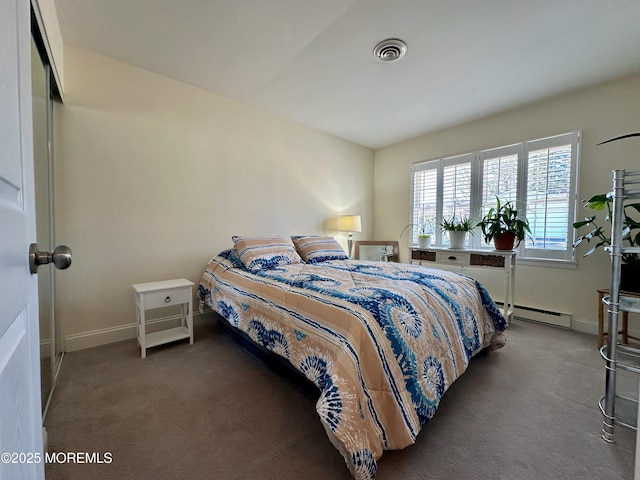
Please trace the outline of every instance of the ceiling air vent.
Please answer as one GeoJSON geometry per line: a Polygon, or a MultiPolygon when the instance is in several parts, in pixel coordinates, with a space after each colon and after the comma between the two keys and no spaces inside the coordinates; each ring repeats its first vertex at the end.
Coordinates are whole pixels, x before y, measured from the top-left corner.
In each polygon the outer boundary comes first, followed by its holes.
{"type": "Polygon", "coordinates": [[[392,62],[398,60],[405,55],[407,48],[406,43],[398,39],[387,39],[377,44],[373,51],[374,56],[381,62],[392,62]]]}

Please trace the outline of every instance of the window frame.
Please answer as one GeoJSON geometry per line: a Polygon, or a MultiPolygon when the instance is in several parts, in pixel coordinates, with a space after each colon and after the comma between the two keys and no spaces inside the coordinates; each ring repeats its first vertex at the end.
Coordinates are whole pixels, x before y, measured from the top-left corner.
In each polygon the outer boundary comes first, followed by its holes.
{"type": "MultiPolygon", "coordinates": [[[[410,200],[410,208],[411,224],[415,221],[414,209],[415,195],[415,176],[417,172],[436,169],[436,219],[442,219],[443,210],[444,169],[448,166],[470,162],[471,167],[470,194],[470,216],[476,220],[482,218],[484,175],[485,162],[499,157],[517,154],[516,204],[527,206],[529,153],[541,149],[559,147],[563,145],[571,145],[568,182],[568,202],[567,247],[563,249],[546,249],[526,246],[524,240],[517,249],[519,264],[552,265],[571,268],[577,264],[573,247],[575,232],[572,226],[577,212],[577,187],[581,140],[582,134],[580,130],[570,132],[521,142],[514,144],[480,150],[464,154],[417,162],[411,165],[410,200]]],[[[481,233],[477,230],[474,235],[467,236],[468,248],[490,250],[494,247],[484,244],[481,233]]],[[[447,244],[440,229],[436,229],[432,245],[436,248],[445,248],[447,244]]],[[[409,238],[410,247],[416,247],[415,232],[409,238]]]]}

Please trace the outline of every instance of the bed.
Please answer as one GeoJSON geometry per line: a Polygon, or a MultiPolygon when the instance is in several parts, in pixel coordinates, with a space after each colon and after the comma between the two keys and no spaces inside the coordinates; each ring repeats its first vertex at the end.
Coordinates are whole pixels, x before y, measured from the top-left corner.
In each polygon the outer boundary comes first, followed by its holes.
{"type": "Polygon", "coordinates": [[[401,449],[413,443],[422,426],[432,418],[444,393],[465,370],[471,358],[481,350],[498,348],[504,345],[507,323],[486,290],[480,283],[465,275],[415,265],[387,262],[350,260],[330,236],[292,237],[293,245],[280,237],[264,238],[234,237],[235,246],[213,257],[204,271],[199,287],[200,300],[257,344],[283,358],[319,388],[316,410],[330,440],[343,456],[354,478],[358,480],[370,480],[376,477],[377,461],[386,449],[401,449]]]}

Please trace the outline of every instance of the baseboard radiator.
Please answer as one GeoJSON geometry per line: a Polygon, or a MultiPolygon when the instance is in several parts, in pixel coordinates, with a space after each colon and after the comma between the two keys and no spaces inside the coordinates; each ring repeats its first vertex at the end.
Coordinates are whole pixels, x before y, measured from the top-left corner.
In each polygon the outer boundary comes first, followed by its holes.
{"type": "MultiPolygon", "coordinates": [[[[564,313],[556,312],[542,309],[519,305],[515,305],[514,312],[514,316],[522,319],[546,324],[569,329],[571,326],[571,315],[564,313]]],[[[501,307],[504,305],[500,302],[495,302],[501,307]]]]}

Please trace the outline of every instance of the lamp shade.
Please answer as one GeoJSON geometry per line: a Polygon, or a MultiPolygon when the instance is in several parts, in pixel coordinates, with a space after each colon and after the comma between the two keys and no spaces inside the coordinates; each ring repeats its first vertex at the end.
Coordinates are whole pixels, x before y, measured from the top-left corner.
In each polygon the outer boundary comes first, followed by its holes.
{"type": "Polygon", "coordinates": [[[353,232],[362,232],[361,221],[361,215],[343,215],[338,218],[338,230],[342,231],[353,232]]]}

